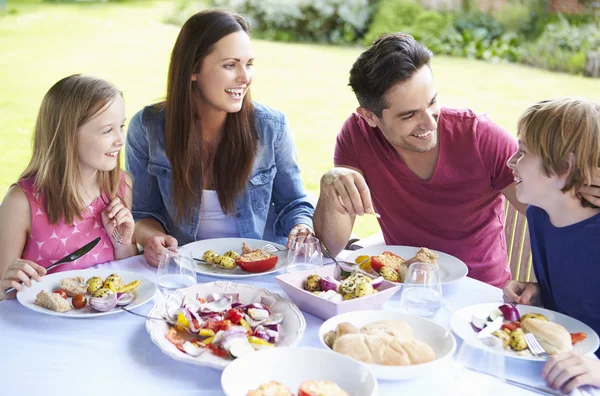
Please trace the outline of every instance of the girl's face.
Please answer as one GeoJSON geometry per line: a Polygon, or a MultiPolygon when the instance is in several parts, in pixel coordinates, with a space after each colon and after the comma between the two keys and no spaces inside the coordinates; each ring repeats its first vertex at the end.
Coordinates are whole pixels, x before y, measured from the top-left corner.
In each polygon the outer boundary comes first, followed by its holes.
{"type": "Polygon", "coordinates": [[[116,167],[119,153],[125,142],[124,130],[125,114],[124,101],[120,95],[116,95],[113,99],[109,106],[103,109],[84,124],[78,128],[78,143],[77,152],[80,168],[82,172],[91,171],[110,171],[116,167]]]}
{"type": "Polygon", "coordinates": [[[518,137],[518,149],[508,161],[507,165],[513,172],[516,185],[516,192],[517,198],[521,203],[534,205],[543,208],[547,206],[546,204],[552,201],[562,193],[561,189],[564,185],[564,177],[558,177],[554,175],[547,177],[543,170],[541,158],[533,153],[529,152],[525,144],[525,135],[520,131],[518,137]]]}
{"type": "Polygon", "coordinates": [[[241,110],[243,98],[248,91],[253,78],[253,64],[254,58],[249,37],[245,32],[241,31],[225,36],[215,44],[212,52],[204,58],[198,73],[192,74],[191,79],[195,87],[195,91],[199,92],[201,104],[215,110],[230,113],[234,113],[241,110]]]}

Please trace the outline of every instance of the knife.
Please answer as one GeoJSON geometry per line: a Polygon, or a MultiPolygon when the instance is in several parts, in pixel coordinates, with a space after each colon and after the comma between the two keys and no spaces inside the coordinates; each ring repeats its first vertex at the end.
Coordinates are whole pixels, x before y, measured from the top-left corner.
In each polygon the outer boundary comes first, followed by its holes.
{"type": "MultiPolygon", "coordinates": [[[[74,261],[83,256],[89,252],[100,242],[101,238],[98,237],[87,244],[61,259],[47,267],[46,270],[49,270],[60,265],[68,263],[74,261]]],[[[16,288],[10,288],[3,293],[7,294],[13,292],[16,288]]]]}
{"type": "Polygon", "coordinates": [[[502,327],[503,321],[503,316],[500,316],[495,319],[477,334],[476,338],[481,339],[492,335],[492,333],[498,330],[502,327]]]}

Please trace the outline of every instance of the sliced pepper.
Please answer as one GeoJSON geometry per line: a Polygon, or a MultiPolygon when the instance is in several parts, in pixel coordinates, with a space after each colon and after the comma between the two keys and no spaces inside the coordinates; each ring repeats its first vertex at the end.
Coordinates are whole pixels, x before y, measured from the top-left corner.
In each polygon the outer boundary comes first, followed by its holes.
{"type": "Polygon", "coordinates": [[[586,339],[587,337],[586,333],[582,332],[577,332],[579,333],[571,333],[571,337],[572,343],[573,345],[586,339]]]}
{"type": "Polygon", "coordinates": [[[255,344],[257,345],[273,347],[275,345],[261,338],[253,336],[249,336],[248,339],[248,340],[251,344],[255,344]]]}
{"type": "Polygon", "coordinates": [[[209,329],[200,329],[198,335],[204,337],[213,337],[215,334],[215,332],[209,329]]]}
{"type": "Polygon", "coordinates": [[[203,344],[206,345],[211,345],[211,344],[215,337],[214,336],[210,336],[212,337],[207,338],[200,342],[203,344]]]}

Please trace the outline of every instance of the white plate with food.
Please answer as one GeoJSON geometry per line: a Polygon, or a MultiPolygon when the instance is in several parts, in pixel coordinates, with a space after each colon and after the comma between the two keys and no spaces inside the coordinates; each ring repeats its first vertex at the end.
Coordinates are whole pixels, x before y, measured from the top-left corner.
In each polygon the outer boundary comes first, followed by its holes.
{"type": "Polygon", "coordinates": [[[315,348],[298,347],[296,348],[278,348],[261,351],[253,355],[240,358],[230,364],[224,371],[221,378],[222,389],[227,396],[268,395],[295,395],[306,396],[315,395],[340,396],[376,396],[378,392],[378,383],[372,373],[363,365],[354,360],[333,352],[315,348]]]}
{"type": "Polygon", "coordinates": [[[452,356],[456,348],[456,340],[450,331],[432,321],[412,315],[391,311],[359,311],[342,314],[325,321],[319,329],[319,338],[323,347],[362,362],[379,380],[405,380],[430,375],[435,375],[452,356]]]}
{"type": "Polygon", "coordinates": [[[284,246],[273,242],[246,238],[214,238],[193,242],[184,246],[192,252],[194,258],[210,262],[206,263],[195,261],[196,271],[199,275],[233,279],[253,277],[273,273],[284,269],[287,262],[288,249],[284,246]],[[281,250],[271,252],[261,251],[268,243],[281,250]],[[251,261],[246,261],[245,271],[240,261],[248,251],[252,251],[248,256],[251,261]]]}
{"type": "Polygon", "coordinates": [[[175,292],[168,299],[163,299],[153,307],[148,316],[156,318],[167,318],[178,327],[164,321],[147,319],[146,328],[152,340],[162,352],[174,359],[188,363],[222,370],[235,358],[265,348],[277,348],[283,346],[296,346],[301,340],[307,325],[301,312],[293,303],[277,294],[266,290],[243,284],[238,284],[227,281],[218,281],[210,283],[198,284],[175,292]]]}
{"type": "MultiPolygon", "coordinates": [[[[406,274],[408,267],[405,263],[420,262],[437,262],[439,266],[440,283],[445,284],[457,281],[465,277],[468,272],[468,268],[464,262],[457,258],[448,254],[439,251],[423,248],[408,246],[391,246],[376,246],[359,249],[348,255],[346,260],[350,262],[360,262],[365,260],[366,256],[370,257],[373,270],[377,267],[374,262],[373,257],[384,255],[386,252],[390,252],[397,256],[401,256],[399,260],[388,256],[390,264],[395,265],[394,261],[403,268],[401,263],[405,261],[404,268],[405,268],[404,275],[406,274]]],[[[380,274],[385,278],[385,273],[380,274]]]]}
{"type": "Polygon", "coordinates": [[[155,283],[139,274],[111,269],[85,269],[53,273],[42,277],[40,282],[32,282],[32,287],[26,287],[21,291],[17,293],[17,299],[25,307],[44,314],[73,318],[90,318],[123,312],[112,300],[121,297],[125,307],[131,309],[141,305],[152,299],[157,289],[155,283]],[[98,308],[106,311],[98,311],[90,307],[92,296],[91,291],[100,299],[98,308]],[[123,293],[129,293],[131,302],[124,301],[119,289],[123,293]],[[57,290],[62,290],[69,295],[65,297],[57,290]],[[90,288],[88,281],[95,284],[90,288]],[[84,300],[76,295],[83,295],[84,300]],[[74,308],[81,305],[83,308],[74,308]],[[95,277],[93,281],[89,280],[95,277]],[[108,288],[104,287],[105,283],[108,288]]]}
{"type": "Polygon", "coordinates": [[[476,346],[484,346],[480,335],[489,335],[500,338],[503,342],[505,356],[522,360],[539,361],[545,359],[533,356],[529,351],[523,337],[525,332],[531,332],[547,352],[551,354],[572,350],[585,354],[595,353],[600,344],[598,334],[588,326],[578,320],[557,312],[534,306],[524,305],[514,306],[500,302],[473,305],[465,307],[455,312],[452,317],[450,323],[453,332],[464,341],[476,346]],[[502,326],[497,330],[498,325],[502,326]]]}

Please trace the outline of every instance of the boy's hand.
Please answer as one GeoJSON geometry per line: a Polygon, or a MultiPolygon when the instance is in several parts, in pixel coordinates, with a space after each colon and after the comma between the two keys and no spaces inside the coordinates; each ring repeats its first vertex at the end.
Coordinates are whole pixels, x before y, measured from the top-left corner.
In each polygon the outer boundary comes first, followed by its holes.
{"type": "Polygon", "coordinates": [[[510,280],[505,283],[503,290],[503,295],[504,301],[508,303],[532,305],[540,305],[541,301],[540,294],[540,289],[538,283],[523,282],[519,282],[512,280],[510,280]]]}

